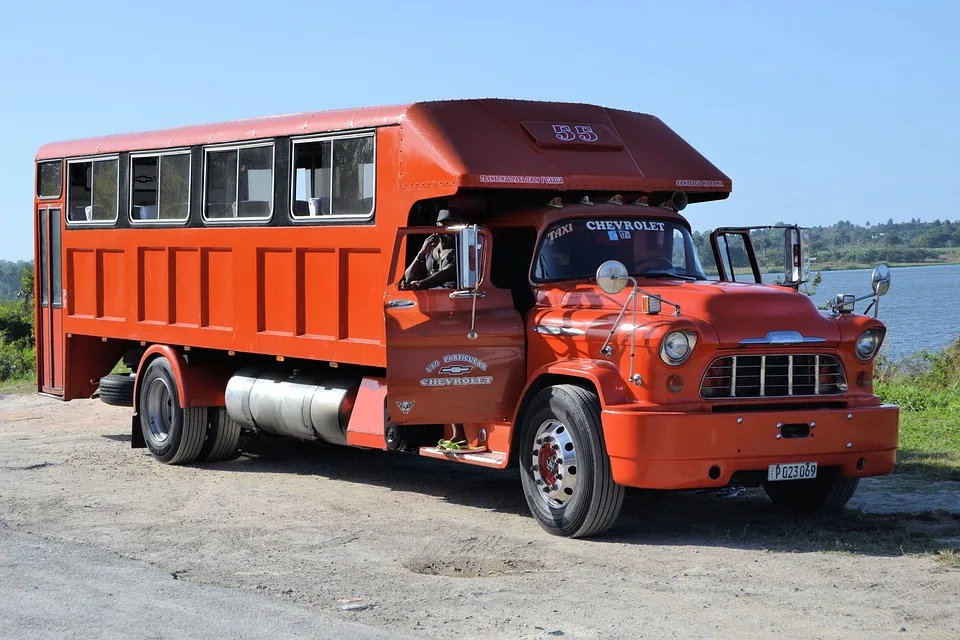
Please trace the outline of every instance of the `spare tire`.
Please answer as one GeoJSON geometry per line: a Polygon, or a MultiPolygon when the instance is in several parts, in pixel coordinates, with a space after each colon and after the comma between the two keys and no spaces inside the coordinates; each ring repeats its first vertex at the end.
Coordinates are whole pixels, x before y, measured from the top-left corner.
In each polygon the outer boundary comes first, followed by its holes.
{"type": "Polygon", "coordinates": [[[100,399],[107,405],[133,407],[135,375],[131,374],[110,374],[100,379],[99,383],[100,391],[100,399]]]}

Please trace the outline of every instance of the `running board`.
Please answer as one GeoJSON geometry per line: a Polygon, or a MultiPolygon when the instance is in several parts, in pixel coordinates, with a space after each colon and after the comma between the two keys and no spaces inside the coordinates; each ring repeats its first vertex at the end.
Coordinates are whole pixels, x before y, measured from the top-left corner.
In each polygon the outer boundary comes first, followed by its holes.
{"type": "Polygon", "coordinates": [[[419,450],[419,455],[426,457],[492,468],[502,469],[506,467],[508,462],[507,455],[501,452],[490,452],[458,453],[454,451],[437,449],[436,447],[421,447],[419,450]]]}

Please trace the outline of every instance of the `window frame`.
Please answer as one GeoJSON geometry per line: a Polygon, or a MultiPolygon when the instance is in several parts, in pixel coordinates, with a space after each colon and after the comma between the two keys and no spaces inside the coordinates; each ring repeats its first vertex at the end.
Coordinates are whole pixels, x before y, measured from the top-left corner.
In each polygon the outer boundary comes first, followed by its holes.
{"type": "Polygon", "coordinates": [[[64,175],[63,158],[53,159],[36,160],[36,173],[35,177],[36,181],[36,191],[35,195],[38,200],[59,200],[64,194],[64,175]],[[41,184],[40,179],[40,166],[44,164],[50,164],[55,162],[59,163],[61,168],[59,189],[56,196],[44,196],[40,195],[40,188],[41,184]]]}
{"type": "MultiPolygon", "coordinates": [[[[372,222],[375,218],[377,199],[377,129],[370,129],[328,134],[313,134],[290,139],[288,216],[290,220],[297,224],[334,224],[340,222],[372,222]],[[296,144],[321,143],[327,141],[369,137],[373,139],[373,191],[371,211],[364,215],[336,214],[312,216],[295,214],[297,178],[296,157],[296,144]]],[[[333,164],[331,166],[331,187],[332,187],[333,164]]],[[[331,188],[331,201],[333,197],[331,188]]]]}
{"type": "MultiPolygon", "coordinates": [[[[66,225],[72,227],[95,226],[116,226],[119,220],[120,170],[120,154],[113,154],[72,158],[67,160],[66,182],[65,219],[66,225]],[[71,201],[70,168],[71,164],[90,163],[92,172],[92,163],[100,161],[109,161],[114,159],[117,163],[116,213],[112,220],[92,220],[72,221],[69,216],[71,201]]],[[[93,178],[91,174],[91,207],[93,203],[93,178]]]]}
{"type": "MultiPolygon", "coordinates": [[[[132,225],[169,225],[182,226],[189,223],[192,211],[193,161],[192,148],[175,148],[155,151],[139,151],[130,153],[128,161],[129,190],[128,197],[128,219],[132,225]],[[182,219],[154,219],[148,220],[133,218],[133,194],[134,190],[133,177],[133,159],[151,157],[173,156],[176,155],[188,155],[188,169],[187,216],[182,219]]],[[[158,159],[157,172],[157,202],[159,207],[161,168],[161,163],[158,159]]]]}
{"type": "Polygon", "coordinates": [[[203,171],[201,209],[201,218],[204,224],[215,225],[259,224],[271,222],[275,210],[277,168],[276,163],[276,144],[274,139],[240,143],[232,143],[203,146],[203,171]],[[236,183],[238,210],[239,211],[240,168],[239,155],[241,149],[268,147],[272,150],[270,201],[270,213],[266,216],[251,217],[247,216],[241,216],[225,218],[211,218],[206,215],[207,191],[209,180],[208,172],[209,166],[208,158],[210,152],[237,151],[238,156],[237,161],[236,183]]]}

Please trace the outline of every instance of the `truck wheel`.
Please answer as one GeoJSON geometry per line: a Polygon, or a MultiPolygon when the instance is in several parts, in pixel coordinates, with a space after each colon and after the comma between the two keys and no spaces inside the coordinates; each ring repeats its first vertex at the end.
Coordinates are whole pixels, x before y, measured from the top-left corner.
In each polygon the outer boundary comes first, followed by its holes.
{"type": "Polygon", "coordinates": [[[622,505],[624,489],[613,481],[610,465],[603,439],[599,401],[596,394],[573,385],[557,385],[543,390],[534,397],[526,413],[521,432],[519,457],[523,490],[531,513],[543,528],[551,534],[574,537],[587,537],[604,533],[615,523],[622,505]]]}
{"type": "Polygon", "coordinates": [[[206,432],[206,437],[197,459],[210,462],[227,460],[233,457],[236,451],[241,431],[240,425],[229,417],[225,407],[210,408],[206,432]]]}
{"type": "Polygon", "coordinates": [[[764,483],[764,489],[768,496],[774,504],[805,512],[824,512],[840,510],[847,504],[854,494],[859,482],[859,478],[845,478],[838,475],[808,480],[804,480],[773,482],[764,483]]]}
{"type": "Polygon", "coordinates": [[[108,405],[133,407],[133,398],[135,377],[131,375],[110,374],[100,379],[99,383],[100,395],[101,401],[108,405]]]}
{"type": "Polygon", "coordinates": [[[194,461],[198,456],[203,445],[207,426],[207,409],[203,407],[181,409],[172,368],[165,358],[159,357],[149,363],[139,385],[140,400],[139,411],[142,434],[148,449],[155,458],[166,464],[185,464],[194,461]]]}

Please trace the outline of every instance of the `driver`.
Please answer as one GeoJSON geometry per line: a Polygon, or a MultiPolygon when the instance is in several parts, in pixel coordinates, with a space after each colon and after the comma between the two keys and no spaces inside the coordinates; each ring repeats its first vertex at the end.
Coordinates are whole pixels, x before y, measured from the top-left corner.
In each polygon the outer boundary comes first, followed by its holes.
{"type": "MultiPolygon", "coordinates": [[[[435,234],[430,235],[424,242],[419,252],[405,272],[403,280],[406,289],[452,288],[456,287],[455,237],[450,234],[435,234]]],[[[459,211],[455,209],[443,209],[438,212],[437,226],[455,226],[463,224],[459,211]]]]}

